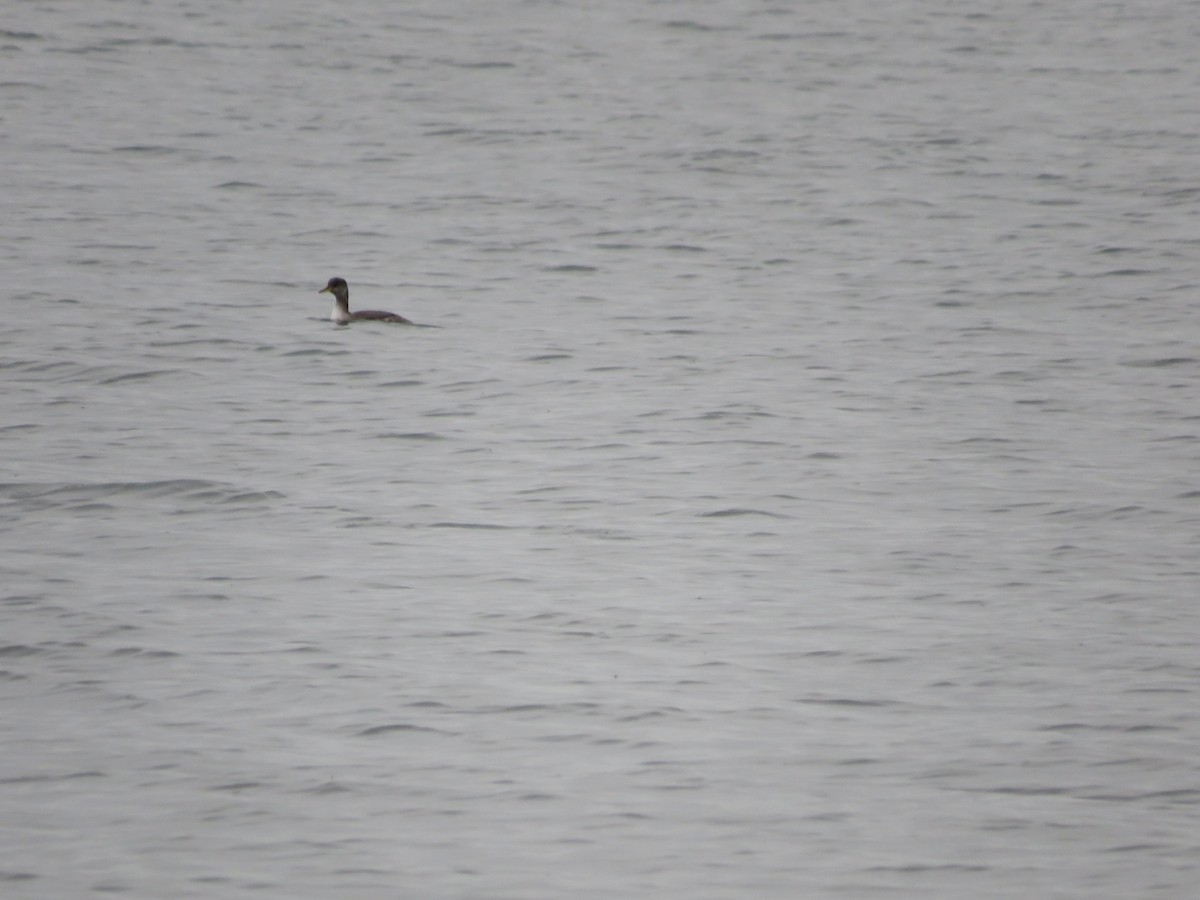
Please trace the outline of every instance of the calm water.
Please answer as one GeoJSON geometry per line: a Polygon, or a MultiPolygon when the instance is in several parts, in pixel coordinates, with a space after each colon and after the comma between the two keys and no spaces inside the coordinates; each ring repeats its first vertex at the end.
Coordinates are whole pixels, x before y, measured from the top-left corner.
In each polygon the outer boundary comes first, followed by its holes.
{"type": "Polygon", "coordinates": [[[1200,888],[1200,627],[1199,184],[1200,4],[1161,0],[1133,4],[703,0],[235,3],[28,0],[12,5],[0,36],[4,287],[0,633],[0,892],[6,897],[307,898],[1192,898],[1200,888]],[[394,310],[437,329],[331,324],[320,288],[335,273],[350,280],[353,305],[394,310]]]}

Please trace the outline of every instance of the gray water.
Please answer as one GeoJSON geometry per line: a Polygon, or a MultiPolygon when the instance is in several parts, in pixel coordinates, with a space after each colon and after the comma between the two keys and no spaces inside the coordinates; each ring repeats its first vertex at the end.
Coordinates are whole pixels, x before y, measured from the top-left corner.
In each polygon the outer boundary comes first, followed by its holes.
{"type": "Polygon", "coordinates": [[[1196,652],[1200,527],[1199,4],[1189,3],[688,0],[237,3],[10,1],[0,39],[4,163],[0,612],[0,893],[6,898],[714,898],[1193,898],[1200,890],[1200,655],[1196,652]],[[321,287],[332,274],[349,279],[353,306],[390,309],[436,328],[330,323],[321,287]]]}

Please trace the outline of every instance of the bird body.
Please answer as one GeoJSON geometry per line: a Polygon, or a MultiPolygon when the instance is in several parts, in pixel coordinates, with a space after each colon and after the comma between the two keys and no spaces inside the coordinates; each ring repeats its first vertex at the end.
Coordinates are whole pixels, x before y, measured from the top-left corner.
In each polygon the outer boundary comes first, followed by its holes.
{"type": "Polygon", "coordinates": [[[340,324],[348,324],[354,321],[376,321],[399,324],[414,324],[409,320],[395,313],[377,310],[364,310],[351,313],[349,306],[349,291],[347,282],[342,278],[333,276],[319,293],[332,293],[335,299],[335,304],[330,316],[331,321],[340,324]]]}

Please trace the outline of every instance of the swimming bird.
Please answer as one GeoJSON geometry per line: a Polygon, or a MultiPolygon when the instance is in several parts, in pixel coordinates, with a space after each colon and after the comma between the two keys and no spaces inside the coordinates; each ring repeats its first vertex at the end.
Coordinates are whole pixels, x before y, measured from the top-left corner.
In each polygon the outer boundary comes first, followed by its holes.
{"type": "Polygon", "coordinates": [[[331,321],[340,324],[347,324],[353,321],[377,321],[410,325],[415,324],[407,319],[394,313],[376,310],[365,310],[351,313],[349,307],[349,291],[347,282],[342,277],[332,277],[324,288],[317,293],[332,293],[335,299],[335,304],[330,316],[331,321]]]}

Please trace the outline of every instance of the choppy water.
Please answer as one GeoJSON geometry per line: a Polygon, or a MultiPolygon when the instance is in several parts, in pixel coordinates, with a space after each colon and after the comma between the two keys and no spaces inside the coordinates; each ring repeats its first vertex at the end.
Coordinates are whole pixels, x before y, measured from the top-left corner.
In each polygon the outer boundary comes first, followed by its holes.
{"type": "Polygon", "coordinates": [[[0,890],[5,897],[392,898],[1194,897],[1200,885],[1200,665],[1197,644],[1199,482],[1197,3],[684,2],[140,3],[31,1],[14,5],[0,34],[4,189],[0,593],[0,890]],[[354,305],[392,309],[438,329],[329,324],[319,288],[334,273],[350,280],[354,305]]]}

